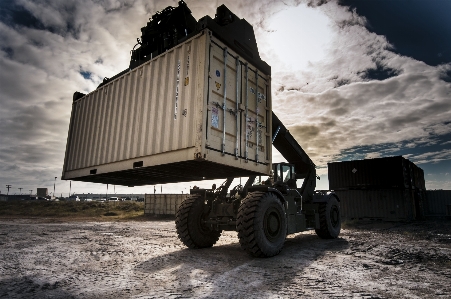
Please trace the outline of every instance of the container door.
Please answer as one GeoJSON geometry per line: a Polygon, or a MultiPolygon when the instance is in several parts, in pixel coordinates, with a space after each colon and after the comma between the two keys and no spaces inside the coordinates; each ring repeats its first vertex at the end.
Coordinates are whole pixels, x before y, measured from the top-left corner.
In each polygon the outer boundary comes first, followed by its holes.
{"type": "Polygon", "coordinates": [[[210,77],[208,105],[209,114],[208,119],[207,148],[220,152],[224,155],[231,155],[238,159],[242,159],[246,162],[252,161],[257,163],[266,164],[270,163],[271,156],[270,120],[271,106],[270,99],[268,95],[270,90],[268,77],[239,57],[231,50],[212,39],[210,51],[210,77]]]}
{"type": "Polygon", "coordinates": [[[224,155],[232,155],[239,159],[239,144],[240,138],[239,117],[240,74],[239,59],[229,49],[212,40],[210,56],[210,86],[208,108],[209,112],[208,123],[208,133],[207,148],[220,152],[224,155]]]}
{"type": "Polygon", "coordinates": [[[242,100],[241,137],[241,145],[240,152],[242,157],[247,161],[252,161],[258,163],[264,163],[270,159],[270,149],[272,145],[270,135],[271,135],[269,122],[271,115],[271,108],[268,96],[269,92],[269,84],[264,75],[255,68],[244,62],[241,67],[242,71],[242,83],[241,96],[242,100]]]}

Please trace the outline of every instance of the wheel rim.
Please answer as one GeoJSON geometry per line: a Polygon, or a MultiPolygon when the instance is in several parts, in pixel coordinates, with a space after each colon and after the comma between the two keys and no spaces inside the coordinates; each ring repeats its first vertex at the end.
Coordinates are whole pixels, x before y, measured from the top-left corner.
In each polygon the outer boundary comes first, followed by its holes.
{"type": "Polygon", "coordinates": [[[263,220],[264,227],[264,231],[266,236],[269,241],[275,241],[279,235],[281,230],[281,221],[280,217],[281,217],[277,210],[273,208],[269,208],[265,214],[264,221],[263,220]]]}
{"type": "MultiPolygon", "coordinates": [[[[198,210],[193,214],[189,217],[194,217],[195,221],[195,226],[197,226],[197,230],[203,234],[207,234],[211,232],[212,230],[204,223],[206,214],[203,210],[198,210]]],[[[197,208],[202,209],[201,207],[197,207],[197,208]]]]}
{"type": "Polygon", "coordinates": [[[337,227],[339,223],[340,219],[339,214],[339,210],[337,206],[335,205],[331,207],[330,216],[331,223],[333,227],[337,227]]]}
{"type": "Polygon", "coordinates": [[[202,214],[198,219],[197,223],[199,231],[203,233],[204,234],[206,234],[212,231],[211,230],[208,226],[207,227],[204,223],[204,214],[202,214]]]}

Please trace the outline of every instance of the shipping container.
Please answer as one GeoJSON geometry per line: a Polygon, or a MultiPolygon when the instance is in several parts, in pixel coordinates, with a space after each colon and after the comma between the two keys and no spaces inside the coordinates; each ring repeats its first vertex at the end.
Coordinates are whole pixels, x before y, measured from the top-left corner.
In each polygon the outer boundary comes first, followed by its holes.
{"type": "Polygon", "coordinates": [[[408,221],[422,218],[423,214],[423,203],[421,194],[414,190],[408,189],[379,189],[377,190],[342,190],[334,191],[340,199],[341,215],[343,219],[366,219],[392,221],[408,221]]]}
{"type": "Polygon", "coordinates": [[[132,186],[256,175],[269,175],[271,168],[271,74],[266,74],[244,59],[213,35],[207,28],[197,35],[111,81],[79,99],[74,98],[68,136],[62,179],[132,186]]]}
{"type": "Polygon", "coordinates": [[[175,215],[178,208],[181,204],[184,199],[189,195],[186,194],[145,194],[145,203],[144,214],[151,215],[175,215]]]}
{"type": "Polygon", "coordinates": [[[427,216],[451,216],[448,211],[451,204],[451,190],[426,190],[426,197],[425,212],[427,216]]]}
{"type": "Polygon", "coordinates": [[[394,157],[390,157],[370,159],[328,163],[328,172],[329,186],[330,190],[367,189],[385,189],[389,188],[425,190],[425,183],[423,170],[410,161],[399,155],[394,157]]]}

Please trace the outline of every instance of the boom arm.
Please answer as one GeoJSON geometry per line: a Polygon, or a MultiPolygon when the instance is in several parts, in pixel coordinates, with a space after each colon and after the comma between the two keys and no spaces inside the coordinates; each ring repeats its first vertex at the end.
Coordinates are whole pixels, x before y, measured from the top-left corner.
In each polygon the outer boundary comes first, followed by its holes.
{"type": "Polygon", "coordinates": [[[313,198],[313,194],[316,186],[316,172],[315,165],[299,144],[276,115],[272,111],[272,127],[273,145],[282,155],[288,162],[295,165],[296,179],[304,179],[303,185],[299,190],[303,198],[307,199],[308,202],[313,198]]]}

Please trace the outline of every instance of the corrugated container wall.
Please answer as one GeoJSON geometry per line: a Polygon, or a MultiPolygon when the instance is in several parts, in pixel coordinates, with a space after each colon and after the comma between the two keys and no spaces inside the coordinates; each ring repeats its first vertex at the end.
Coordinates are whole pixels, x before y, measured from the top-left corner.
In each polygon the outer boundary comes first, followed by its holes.
{"type": "Polygon", "coordinates": [[[425,193],[425,183],[423,170],[401,156],[329,163],[328,168],[329,188],[339,196],[343,219],[376,219],[393,221],[421,219],[424,215],[425,193]]]}
{"type": "Polygon", "coordinates": [[[133,186],[253,175],[271,173],[271,106],[270,75],[265,74],[243,59],[205,29],[199,34],[123,75],[81,98],[74,101],[72,110],[62,179],[75,180],[133,186]]]}
{"type": "Polygon", "coordinates": [[[395,157],[391,157],[371,159],[328,163],[328,172],[329,186],[330,190],[366,189],[394,188],[398,188],[402,189],[406,188],[410,189],[414,188],[422,190],[425,190],[424,171],[413,163],[401,156],[395,157]]]}
{"type": "Polygon", "coordinates": [[[175,215],[178,208],[181,204],[184,199],[189,195],[186,194],[145,194],[145,203],[144,214],[151,215],[175,215]]]}
{"type": "Polygon", "coordinates": [[[421,207],[415,204],[415,194],[413,190],[405,189],[379,189],[377,190],[339,190],[335,192],[340,199],[340,206],[342,219],[367,219],[391,221],[413,220],[421,216],[421,207]]]}
{"type": "Polygon", "coordinates": [[[448,209],[451,207],[451,190],[426,190],[426,215],[431,216],[451,216],[451,214],[448,209]]]}

